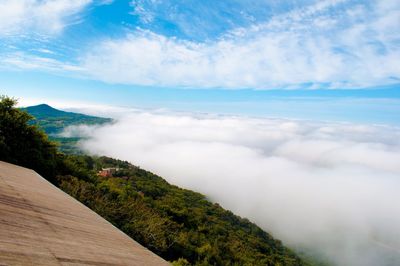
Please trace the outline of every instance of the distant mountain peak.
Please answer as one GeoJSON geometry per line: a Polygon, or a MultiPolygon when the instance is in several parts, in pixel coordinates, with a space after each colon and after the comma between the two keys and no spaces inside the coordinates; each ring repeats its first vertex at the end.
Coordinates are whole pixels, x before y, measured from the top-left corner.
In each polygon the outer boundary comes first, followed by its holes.
{"type": "Polygon", "coordinates": [[[34,107],[40,107],[53,108],[54,110],[54,108],[47,104],[43,103],[44,104],[33,105],[35,106],[29,106],[33,108],[34,107]]]}
{"type": "Polygon", "coordinates": [[[43,103],[38,105],[26,107],[21,109],[28,111],[28,113],[29,113],[37,118],[56,116],[62,116],[70,114],[71,115],[76,115],[71,113],[62,111],[52,107],[50,105],[46,104],[43,103]]]}
{"type": "Polygon", "coordinates": [[[47,104],[43,104],[45,103],[37,105],[27,107],[28,110],[28,108],[31,109],[44,109],[53,110],[57,110],[57,109],[47,104]]]}
{"type": "Polygon", "coordinates": [[[21,109],[26,111],[36,118],[40,120],[41,119],[49,120],[50,119],[58,119],[62,118],[63,120],[68,119],[66,120],[74,121],[74,123],[85,123],[89,122],[89,124],[94,124],[100,121],[100,123],[109,122],[112,120],[109,118],[105,118],[88,115],[72,112],[65,111],[57,109],[47,104],[43,103],[38,105],[26,107],[21,109]],[[92,121],[96,119],[96,122],[92,121]]]}
{"type": "Polygon", "coordinates": [[[38,126],[42,129],[49,135],[51,140],[57,141],[61,143],[60,148],[62,151],[70,153],[78,153],[80,152],[77,147],[76,144],[79,138],[65,138],[59,135],[66,127],[76,125],[100,125],[112,122],[112,118],[107,118],[99,117],[77,113],[72,112],[68,112],[56,109],[45,103],[20,109],[27,112],[34,117],[30,123],[38,126]]]}

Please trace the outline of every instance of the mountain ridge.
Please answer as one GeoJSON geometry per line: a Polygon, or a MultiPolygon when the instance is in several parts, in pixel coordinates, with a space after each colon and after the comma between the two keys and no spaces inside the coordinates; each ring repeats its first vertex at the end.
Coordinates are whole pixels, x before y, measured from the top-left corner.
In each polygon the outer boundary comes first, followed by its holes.
{"type": "Polygon", "coordinates": [[[69,112],[57,109],[47,104],[44,103],[37,105],[20,108],[22,110],[27,112],[34,117],[33,123],[44,129],[47,134],[55,134],[59,133],[64,128],[71,125],[86,124],[102,124],[107,123],[112,121],[112,118],[107,118],[95,116],[72,112],[69,112]]]}
{"type": "Polygon", "coordinates": [[[72,112],[69,112],[57,109],[47,104],[43,103],[42,104],[20,108],[22,110],[30,114],[34,119],[29,122],[30,124],[35,125],[44,130],[51,140],[57,142],[61,151],[70,154],[79,154],[83,153],[77,144],[82,138],[74,137],[66,137],[61,135],[64,129],[70,126],[75,126],[84,124],[87,125],[103,125],[107,123],[111,123],[114,119],[95,116],[72,112]]]}
{"type": "Polygon", "coordinates": [[[112,119],[103,117],[90,115],[74,112],[61,110],[53,107],[48,104],[44,103],[41,103],[41,104],[24,107],[21,108],[29,113],[34,116],[45,117],[55,117],[60,116],[58,117],[69,116],[81,117],[92,118],[97,118],[109,120],[113,120],[112,119]]]}

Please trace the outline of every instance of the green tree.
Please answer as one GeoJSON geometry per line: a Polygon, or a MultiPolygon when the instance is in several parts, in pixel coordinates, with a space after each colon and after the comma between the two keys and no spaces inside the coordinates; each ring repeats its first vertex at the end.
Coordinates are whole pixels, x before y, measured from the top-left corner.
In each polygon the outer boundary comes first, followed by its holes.
{"type": "Polygon", "coordinates": [[[54,182],[54,177],[56,173],[57,163],[57,147],[53,142],[49,141],[46,135],[35,126],[27,123],[34,118],[27,113],[15,107],[17,103],[16,99],[10,98],[2,95],[0,98],[0,160],[8,162],[33,169],[45,177],[54,182]]]}

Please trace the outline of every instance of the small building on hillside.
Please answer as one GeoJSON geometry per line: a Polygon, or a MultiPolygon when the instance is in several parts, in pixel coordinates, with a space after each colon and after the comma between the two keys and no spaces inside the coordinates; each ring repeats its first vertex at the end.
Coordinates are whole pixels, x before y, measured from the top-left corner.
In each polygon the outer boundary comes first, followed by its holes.
{"type": "Polygon", "coordinates": [[[104,177],[111,177],[120,169],[116,168],[104,168],[98,172],[98,175],[104,177]]]}

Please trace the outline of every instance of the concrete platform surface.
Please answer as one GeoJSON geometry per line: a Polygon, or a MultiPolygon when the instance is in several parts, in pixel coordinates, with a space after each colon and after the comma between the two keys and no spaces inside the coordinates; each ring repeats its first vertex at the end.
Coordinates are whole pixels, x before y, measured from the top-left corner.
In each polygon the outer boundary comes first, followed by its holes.
{"type": "Polygon", "coordinates": [[[134,241],[101,217],[79,202],[57,188],[31,170],[6,163],[0,161],[0,265],[121,265],[171,265],[164,260],[134,241]]]}

